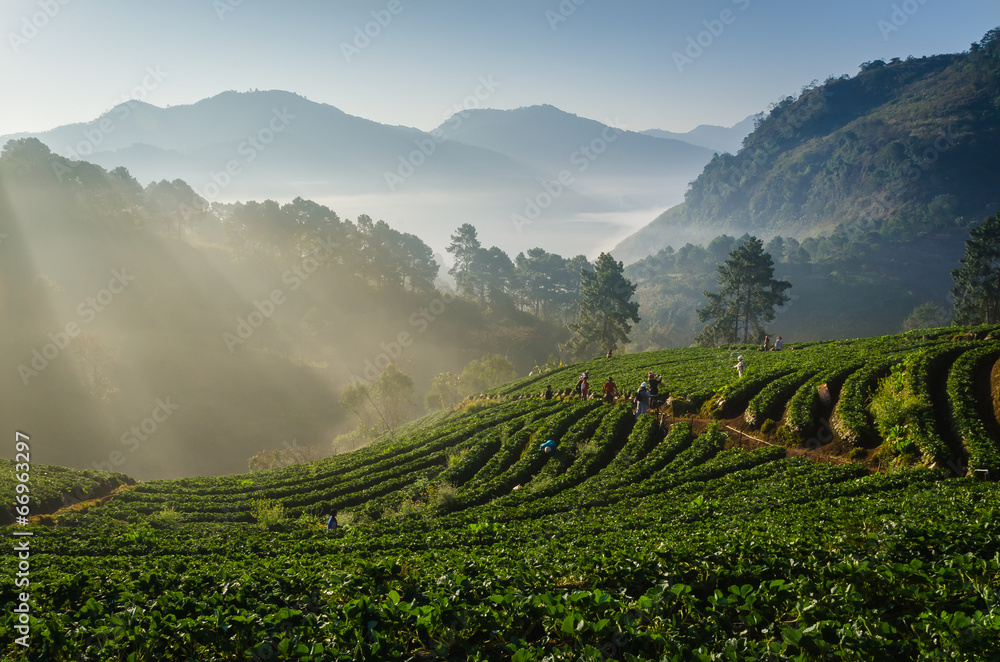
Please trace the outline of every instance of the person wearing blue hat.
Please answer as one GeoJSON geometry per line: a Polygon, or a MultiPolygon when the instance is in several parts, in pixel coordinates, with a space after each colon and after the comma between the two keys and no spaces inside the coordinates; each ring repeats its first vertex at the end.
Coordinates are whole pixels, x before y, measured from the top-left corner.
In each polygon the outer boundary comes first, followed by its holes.
{"type": "Polygon", "coordinates": [[[647,412],[650,402],[650,396],[647,382],[643,382],[633,398],[637,404],[636,415],[637,417],[647,412]]]}

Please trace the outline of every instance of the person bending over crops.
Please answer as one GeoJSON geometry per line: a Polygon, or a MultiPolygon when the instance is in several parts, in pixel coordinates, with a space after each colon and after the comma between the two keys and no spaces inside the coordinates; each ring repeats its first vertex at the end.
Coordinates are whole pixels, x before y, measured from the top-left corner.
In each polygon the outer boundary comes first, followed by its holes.
{"type": "Polygon", "coordinates": [[[334,509],[330,511],[330,513],[327,524],[327,528],[328,532],[334,532],[338,529],[337,514],[337,510],[334,509]]]}
{"type": "Polygon", "coordinates": [[[550,439],[540,445],[540,451],[547,453],[551,453],[555,450],[557,445],[555,441],[550,439]]]}

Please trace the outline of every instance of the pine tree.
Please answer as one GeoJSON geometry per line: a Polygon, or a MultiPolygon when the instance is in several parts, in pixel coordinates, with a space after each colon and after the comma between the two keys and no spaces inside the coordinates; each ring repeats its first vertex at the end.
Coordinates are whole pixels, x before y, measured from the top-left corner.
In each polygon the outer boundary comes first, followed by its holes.
{"type": "Polygon", "coordinates": [[[585,356],[591,346],[596,344],[603,353],[609,350],[614,351],[622,344],[627,343],[632,324],[640,321],[638,314],[638,303],[630,302],[637,286],[623,276],[624,268],[622,262],[616,262],[610,254],[601,253],[593,270],[584,269],[580,271],[581,279],[580,294],[578,299],[579,309],[575,322],[568,327],[574,334],[567,346],[578,356],[585,356]]]}
{"type": "Polygon", "coordinates": [[[466,223],[459,227],[451,238],[452,242],[445,250],[454,256],[454,264],[448,273],[455,277],[459,292],[475,295],[477,280],[475,269],[475,263],[482,246],[478,240],[476,228],[470,224],[466,223]]]}
{"type": "Polygon", "coordinates": [[[718,267],[719,274],[718,281],[722,288],[718,293],[704,292],[709,301],[707,306],[697,311],[700,322],[710,322],[695,339],[702,346],[713,346],[721,342],[739,342],[742,334],[742,342],[755,341],[763,332],[762,324],[773,320],[775,316],[774,307],[783,305],[790,299],[783,293],[791,287],[790,283],[773,279],[773,259],[763,248],[763,242],[755,237],[750,237],[730,253],[729,259],[718,267]]]}
{"type": "Polygon", "coordinates": [[[962,324],[997,323],[1000,319],[1000,212],[970,231],[970,240],[965,241],[966,255],[961,261],[962,267],[951,272],[955,284],[951,292],[955,298],[954,309],[954,316],[957,323],[962,324]]]}

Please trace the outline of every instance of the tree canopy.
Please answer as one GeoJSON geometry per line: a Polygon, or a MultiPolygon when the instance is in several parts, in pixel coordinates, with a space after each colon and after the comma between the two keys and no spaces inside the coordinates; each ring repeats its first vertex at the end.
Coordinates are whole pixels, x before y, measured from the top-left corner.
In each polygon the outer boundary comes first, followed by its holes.
{"type": "Polygon", "coordinates": [[[951,271],[955,284],[952,293],[955,298],[954,311],[956,323],[964,324],[996,323],[1000,318],[1000,212],[970,231],[970,239],[965,242],[966,253],[961,261],[962,267],[951,271]]]}
{"type": "Polygon", "coordinates": [[[710,322],[696,338],[700,345],[712,346],[722,342],[734,343],[756,341],[763,333],[763,324],[773,320],[775,316],[774,307],[784,305],[790,298],[784,294],[792,285],[788,282],[773,279],[773,259],[763,248],[763,242],[755,237],[750,237],[730,253],[729,259],[718,267],[718,282],[722,287],[718,293],[703,292],[708,299],[708,306],[697,310],[699,321],[710,322]]]}
{"type": "Polygon", "coordinates": [[[615,350],[622,344],[626,344],[633,324],[639,322],[638,310],[639,304],[631,300],[637,286],[623,276],[624,266],[607,253],[601,253],[593,269],[584,269],[580,271],[581,283],[578,301],[579,309],[575,322],[569,325],[573,335],[568,346],[577,356],[584,356],[592,345],[597,345],[602,351],[615,350]]]}

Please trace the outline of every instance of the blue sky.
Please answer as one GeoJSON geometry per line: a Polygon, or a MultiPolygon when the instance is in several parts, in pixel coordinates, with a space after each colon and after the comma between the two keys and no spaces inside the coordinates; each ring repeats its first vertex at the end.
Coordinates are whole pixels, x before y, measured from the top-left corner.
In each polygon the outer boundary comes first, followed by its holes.
{"type": "Polygon", "coordinates": [[[497,84],[479,103],[485,107],[508,108],[547,103],[576,114],[638,130],[653,128],[686,131],[702,123],[731,125],[815,80],[855,72],[862,61],[962,51],[1000,21],[1000,4],[994,0],[709,0],[705,1],[635,0],[307,0],[281,3],[258,0],[173,0],[169,3],[114,0],[5,0],[0,11],[0,73],[6,89],[0,108],[0,134],[39,130],[93,118],[125,98],[138,97],[159,106],[191,103],[225,90],[284,89],[376,121],[430,129],[477,91],[481,78],[497,84]]]}

